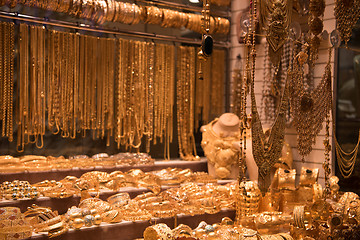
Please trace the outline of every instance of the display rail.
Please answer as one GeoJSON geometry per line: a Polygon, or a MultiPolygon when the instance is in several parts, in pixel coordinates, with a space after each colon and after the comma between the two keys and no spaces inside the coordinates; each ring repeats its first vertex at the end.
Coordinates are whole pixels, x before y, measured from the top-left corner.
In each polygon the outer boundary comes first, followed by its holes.
{"type": "MultiPolygon", "coordinates": [[[[47,25],[66,28],[84,31],[101,33],[127,36],[145,39],[182,43],[194,45],[201,45],[201,40],[199,39],[171,36],[164,35],[152,33],[138,32],[137,31],[121,30],[120,29],[114,30],[105,28],[101,28],[87,24],[83,23],[75,23],[57,20],[46,18],[42,18],[23,14],[11,12],[0,11],[0,18],[25,22],[37,23],[38,24],[47,25]]],[[[219,41],[215,41],[214,44],[215,47],[225,48],[229,48],[230,46],[228,42],[219,41]]]]}

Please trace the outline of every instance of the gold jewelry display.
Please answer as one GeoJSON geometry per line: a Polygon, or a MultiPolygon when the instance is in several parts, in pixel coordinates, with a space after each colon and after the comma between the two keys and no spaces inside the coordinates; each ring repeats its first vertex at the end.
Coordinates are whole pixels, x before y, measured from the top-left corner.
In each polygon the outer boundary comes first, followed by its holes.
{"type": "Polygon", "coordinates": [[[236,164],[239,157],[239,153],[237,149],[236,150],[232,143],[239,141],[240,136],[240,132],[236,133],[232,136],[226,137],[220,136],[213,131],[212,125],[218,120],[216,119],[204,126],[201,145],[204,151],[205,155],[210,163],[214,165],[217,177],[222,178],[226,178],[230,175],[232,167],[236,164]]]}
{"type": "Polygon", "coordinates": [[[329,99],[332,99],[331,84],[331,66],[330,62],[331,58],[331,52],[329,52],[329,59],[325,68],[325,72],[319,85],[312,91],[307,90],[304,86],[304,80],[303,65],[306,60],[307,56],[304,52],[301,52],[296,56],[292,72],[290,73],[291,89],[291,97],[290,104],[293,115],[293,123],[296,129],[298,135],[297,142],[298,150],[304,161],[304,157],[310,153],[316,137],[322,128],[322,124],[330,110],[331,106],[329,99]]]}
{"type": "Polygon", "coordinates": [[[338,31],[339,29],[341,39],[347,44],[352,34],[352,30],[354,27],[360,16],[360,1],[358,0],[352,0],[348,1],[344,0],[337,0],[335,1],[335,5],[334,14],[336,19],[337,25],[336,27],[338,31]]]}

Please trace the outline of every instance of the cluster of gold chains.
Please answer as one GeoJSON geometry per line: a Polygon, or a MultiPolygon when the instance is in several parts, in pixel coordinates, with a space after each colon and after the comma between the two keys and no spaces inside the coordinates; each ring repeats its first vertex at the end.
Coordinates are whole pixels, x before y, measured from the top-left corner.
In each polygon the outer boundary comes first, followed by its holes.
{"type": "Polygon", "coordinates": [[[116,99],[117,107],[116,114],[115,140],[119,145],[128,143],[130,147],[138,148],[144,135],[146,138],[146,145],[148,151],[152,139],[155,145],[157,141],[164,142],[165,138],[165,149],[169,150],[169,145],[173,138],[173,117],[175,72],[175,49],[173,45],[159,44],[127,40],[119,40],[119,78],[116,99]]]}
{"type": "Polygon", "coordinates": [[[14,24],[9,22],[0,22],[0,57],[1,61],[0,68],[0,122],[2,123],[1,134],[2,137],[7,137],[11,143],[13,140],[13,94],[14,78],[13,74],[14,70],[14,24]]]}
{"type": "Polygon", "coordinates": [[[93,138],[103,138],[112,136],[114,113],[114,82],[116,41],[112,39],[101,38],[51,30],[47,30],[43,27],[20,24],[19,61],[20,66],[19,85],[18,117],[17,122],[19,126],[17,149],[22,152],[26,143],[35,143],[38,148],[42,147],[47,122],[48,129],[55,134],[59,133],[63,138],[75,138],[80,131],[84,136],[87,130],[92,130],[93,138]]]}
{"type": "MultiPolygon", "coordinates": [[[[19,29],[18,60],[19,64],[18,87],[18,99],[15,99],[17,109],[16,122],[18,126],[17,143],[17,150],[21,152],[27,143],[35,143],[38,148],[43,147],[44,142],[43,137],[47,129],[66,138],[73,138],[90,134],[95,139],[106,139],[107,145],[114,140],[118,147],[122,146],[137,149],[145,142],[147,151],[150,151],[150,143],[164,143],[164,154],[170,157],[169,146],[173,139],[174,128],[173,124],[175,103],[175,74],[177,77],[177,97],[179,142],[180,156],[185,159],[195,159],[193,138],[195,109],[196,47],[181,47],[177,50],[174,45],[130,40],[99,37],[46,29],[45,27],[20,24],[19,29]],[[176,49],[179,54],[176,61],[176,49]],[[176,63],[178,64],[176,75],[176,63]]],[[[12,136],[12,102],[13,83],[12,83],[14,55],[14,40],[13,31],[3,31],[5,27],[13,25],[6,23],[1,26],[1,36],[9,41],[2,41],[4,51],[0,53],[6,56],[0,70],[1,75],[4,79],[1,86],[1,111],[3,135],[12,136]]],[[[211,63],[214,68],[210,72],[215,83],[219,91],[224,80],[224,63],[218,63],[226,57],[223,50],[214,52],[217,57],[211,63]]],[[[220,109],[222,95],[217,98],[213,97],[220,109]]],[[[210,83],[209,77],[203,80],[210,83]]],[[[203,106],[210,104],[205,100],[203,106]]],[[[208,86],[208,92],[212,91],[208,86]]]]}
{"type": "Polygon", "coordinates": [[[177,61],[178,61],[177,66],[177,122],[178,130],[179,152],[181,158],[188,160],[193,160],[197,159],[196,152],[194,137],[193,133],[194,125],[194,101],[196,70],[195,62],[196,54],[196,48],[182,46],[177,49],[178,56],[177,61]]]}

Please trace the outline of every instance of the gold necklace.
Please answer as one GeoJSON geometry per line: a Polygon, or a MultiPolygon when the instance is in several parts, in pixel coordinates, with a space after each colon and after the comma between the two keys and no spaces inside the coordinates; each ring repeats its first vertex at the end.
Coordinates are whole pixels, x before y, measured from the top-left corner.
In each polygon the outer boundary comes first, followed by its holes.
{"type": "Polygon", "coordinates": [[[154,125],[153,127],[154,122],[153,117],[154,119],[154,70],[155,72],[154,64],[155,48],[155,44],[153,43],[149,43],[147,44],[148,50],[147,48],[148,51],[146,56],[148,56],[147,61],[148,66],[147,67],[147,80],[148,78],[147,87],[147,105],[148,105],[146,131],[147,135],[146,150],[148,152],[150,152],[150,142],[153,138],[154,130],[154,125]]]}
{"type": "MultiPolygon", "coordinates": [[[[28,26],[25,24],[20,24],[19,55],[19,65],[20,69],[19,78],[19,97],[18,116],[17,125],[18,123],[17,142],[17,152],[24,152],[25,142],[25,137],[26,133],[25,131],[27,124],[26,118],[28,110],[27,105],[28,99],[27,101],[27,96],[26,91],[27,93],[28,75],[28,43],[29,45],[28,38],[28,26]]],[[[0,25],[0,33],[2,30],[2,25],[0,25]]],[[[0,54],[2,54],[2,51],[0,51],[0,54]]],[[[2,79],[2,73],[0,76],[2,79]]],[[[1,68],[0,72],[2,72],[1,68]]]]}
{"type": "Polygon", "coordinates": [[[335,1],[335,5],[334,14],[336,19],[337,25],[337,29],[339,30],[341,38],[345,43],[347,45],[348,41],[349,41],[352,34],[352,30],[356,24],[360,16],[360,1],[358,0],[337,0],[335,1]]]}
{"type": "Polygon", "coordinates": [[[13,75],[14,73],[14,60],[15,56],[14,41],[15,43],[14,34],[15,29],[14,24],[15,23],[7,23],[8,25],[9,35],[10,35],[8,40],[9,42],[9,84],[8,99],[9,97],[8,104],[8,111],[7,136],[10,142],[14,141],[13,140],[13,101],[14,81],[13,75]]]}
{"type": "Polygon", "coordinates": [[[297,142],[299,152],[302,156],[304,162],[304,156],[308,155],[312,150],[312,146],[318,133],[319,133],[322,127],[322,124],[331,107],[329,99],[332,97],[331,88],[331,66],[330,62],[331,56],[331,51],[329,54],[329,59],[325,68],[325,72],[319,85],[311,92],[304,87],[304,75],[302,67],[305,60],[306,55],[304,52],[300,52],[295,59],[292,72],[290,73],[291,87],[291,101],[290,99],[291,110],[293,114],[293,123],[298,135],[297,142]]]}
{"type": "Polygon", "coordinates": [[[269,138],[266,139],[260,119],[256,104],[254,87],[255,79],[255,59],[256,55],[255,46],[255,21],[257,13],[256,8],[256,1],[253,7],[253,17],[252,40],[251,49],[249,49],[252,58],[251,75],[251,103],[252,119],[251,123],[252,133],[252,146],[254,159],[259,169],[259,175],[261,179],[259,179],[260,186],[263,191],[266,191],[270,183],[270,181],[265,180],[269,175],[271,167],[278,161],[281,156],[285,132],[286,116],[286,112],[288,105],[289,87],[288,81],[286,81],[282,98],[278,109],[278,113],[272,126],[269,138]]]}
{"type": "MultiPolygon", "coordinates": [[[[0,95],[1,99],[0,106],[0,117],[2,124],[2,128],[6,127],[5,126],[5,116],[6,116],[4,112],[5,108],[5,104],[6,100],[5,95],[5,84],[4,71],[3,64],[0,64],[0,95]]],[[[5,25],[2,21],[0,24],[0,36],[1,40],[0,53],[0,58],[3,59],[4,59],[5,44],[5,40],[4,31],[5,25]]]]}
{"type": "MultiPolygon", "coordinates": [[[[110,136],[111,138],[113,134],[114,122],[114,82],[115,70],[114,66],[115,62],[116,43],[114,39],[109,39],[108,41],[109,45],[108,50],[108,56],[109,62],[108,67],[109,65],[108,71],[109,73],[108,78],[108,83],[106,91],[107,91],[108,95],[107,95],[109,100],[106,113],[107,113],[107,127],[106,125],[108,139],[107,142],[107,146],[111,145],[110,144],[110,136]]],[[[107,101],[107,99],[104,100],[107,101]]]]}
{"type": "Polygon", "coordinates": [[[283,47],[287,39],[289,23],[291,23],[292,5],[292,1],[288,0],[271,0],[269,1],[265,0],[261,0],[259,6],[261,14],[260,22],[267,32],[266,39],[269,44],[269,50],[268,50],[271,62],[278,69],[283,47]]]}
{"type": "Polygon", "coordinates": [[[9,32],[7,28],[7,24],[2,22],[3,32],[2,32],[4,39],[2,40],[3,44],[3,49],[2,47],[3,55],[3,95],[2,116],[2,137],[6,136],[7,119],[8,97],[8,88],[9,84],[7,83],[9,82],[8,75],[8,45],[8,41],[9,37],[8,36],[9,32]]]}

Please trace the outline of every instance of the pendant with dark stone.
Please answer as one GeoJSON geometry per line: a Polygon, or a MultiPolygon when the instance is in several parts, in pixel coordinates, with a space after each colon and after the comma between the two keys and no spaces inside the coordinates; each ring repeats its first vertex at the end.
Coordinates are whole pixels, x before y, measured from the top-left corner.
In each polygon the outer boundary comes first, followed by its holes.
{"type": "Polygon", "coordinates": [[[301,112],[308,112],[312,110],[314,103],[312,97],[308,94],[304,94],[301,98],[300,104],[300,108],[301,112]]]}

